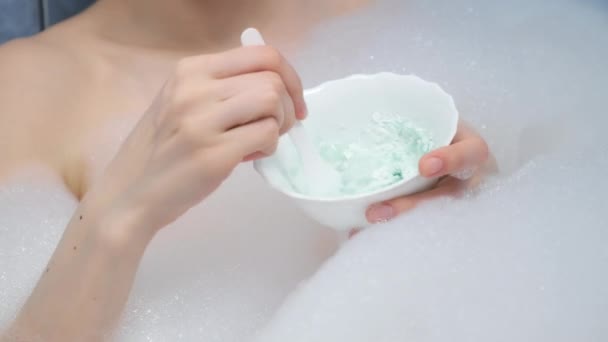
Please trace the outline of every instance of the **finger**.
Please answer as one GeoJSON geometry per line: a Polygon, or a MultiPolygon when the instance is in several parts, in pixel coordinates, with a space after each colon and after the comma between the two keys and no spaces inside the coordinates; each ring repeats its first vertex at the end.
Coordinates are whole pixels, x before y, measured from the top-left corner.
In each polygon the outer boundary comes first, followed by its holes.
{"type": "Polygon", "coordinates": [[[453,144],[436,150],[429,153],[422,158],[419,163],[419,170],[421,175],[428,178],[439,177],[453,173],[469,169],[474,169],[483,163],[488,159],[489,151],[487,144],[479,135],[472,130],[465,127],[461,126],[458,133],[455,138],[453,144]]]}
{"type": "Polygon", "coordinates": [[[281,127],[281,134],[285,133],[292,127],[295,122],[295,109],[292,101],[281,78],[277,73],[267,71],[242,75],[222,80],[220,82],[219,88],[222,95],[222,100],[226,100],[254,90],[260,92],[260,96],[264,98],[263,92],[275,92],[280,96],[283,107],[283,114],[280,121],[281,127]]]}
{"type": "Polygon", "coordinates": [[[458,193],[461,188],[462,183],[458,180],[447,176],[444,181],[438,183],[437,187],[431,190],[408,196],[398,198],[371,206],[367,211],[366,216],[370,223],[380,223],[388,221],[403,213],[413,209],[422,202],[440,197],[453,195],[458,193]]]}
{"type": "Polygon", "coordinates": [[[205,67],[214,78],[221,79],[232,77],[239,75],[264,71],[271,71],[280,75],[293,102],[297,118],[302,120],[306,115],[306,107],[303,95],[303,86],[300,78],[295,70],[277,50],[269,46],[250,46],[232,50],[219,54],[201,57],[202,61],[198,64],[205,64],[205,67]]]}
{"type": "Polygon", "coordinates": [[[351,239],[356,235],[359,233],[360,233],[361,229],[354,228],[356,229],[353,229],[349,232],[348,237],[350,239],[351,239]]]}
{"type": "Polygon", "coordinates": [[[279,127],[273,118],[265,118],[257,121],[237,127],[223,134],[222,138],[230,153],[234,154],[237,161],[241,161],[247,157],[257,153],[261,153],[267,155],[274,153],[278,142],[279,134],[279,127]]]}
{"type": "Polygon", "coordinates": [[[277,127],[282,127],[285,120],[283,101],[280,94],[273,91],[267,91],[263,89],[253,89],[240,94],[218,105],[218,109],[214,112],[211,120],[218,129],[225,132],[241,126],[267,118],[275,119],[277,127]]]}
{"type": "Polygon", "coordinates": [[[242,159],[244,160],[241,161],[246,162],[253,161],[264,158],[268,156],[266,153],[262,152],[254,152],[254,153],[249,155],[242,159]]]}

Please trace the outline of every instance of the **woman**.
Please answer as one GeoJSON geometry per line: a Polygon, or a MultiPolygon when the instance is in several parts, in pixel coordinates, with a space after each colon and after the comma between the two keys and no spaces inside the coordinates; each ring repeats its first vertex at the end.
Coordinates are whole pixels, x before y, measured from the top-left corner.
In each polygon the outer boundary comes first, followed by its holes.
{"type": "MultiPolygon", "coordinates": [[[[3,146],[12,146],[0,158],[0,178],[6,179],[34,161],[53,169],[81,201],[44,273],[7,335],[21,340],[68,341],[98,340],[111,330],[124,306],[142,255],[156,233],[213,192],[239,163],[265,157],[274,151],[279,136],[307,115],[299,75],[273,47],[236,48],[238,34],[245,26],[257,26],[266,32],[274,32],[276,28],[264,26],[271,9],[286,10],[281,15],[295,13],[299,5],[268,1],[255,3],[255,8],[218,1],[100,0],[86,12],[32,38],[8,43],[0,49],[0,73],[3,77],[0,87],[0,134],[3,146]],[[97,128],[115,119],[139,120],[101,177],[92,177],[95,168],[85,157],[85,147],[97,128]],[[137,113],[128,118],[121,113],[137,113]]],[[[420,172],[427,177],[440,177],[480,167],[488,157],[487,145],[478,135],[461,125],[453,145],[429,153],[420,161],[420,172]]],[[[370,222],[386,221],[414,207],[419,201],[454,192],[467,182],[447,177],[434,190],[372,206],[367,213],[370,222]]],[[[290,27],[298,28],[297,23],[286,20],[290,27]]]]}

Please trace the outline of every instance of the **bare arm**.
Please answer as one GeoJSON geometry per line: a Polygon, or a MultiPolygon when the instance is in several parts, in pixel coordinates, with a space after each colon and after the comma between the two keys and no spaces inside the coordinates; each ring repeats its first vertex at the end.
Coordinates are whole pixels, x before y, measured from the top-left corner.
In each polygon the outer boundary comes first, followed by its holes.
{"type": "MultiPolygon", "coordinates": [[[[32,294],[7,332],[0,332],[0,341],[94,341],[103,339],[103,334],[111,330],[112,324],[116,322],[125,303],[139,262],[146,246],[152,237],[152,231],[142,229],[143,220],[137,216],[137,211],[125,206],[101,207],[99,199],[107,197],[99,190],[80,204],[32,294]]],[[[57,134],[63,134],[50,129],[38,131],[38,127],[49,127],[46,121],[50,118],[60,122],[66,118],[52,114],[53,102],[63,97],[56,87],[57,79],[52,70],[62,70],[62,64],[54,68],[43,63],[53,63],[54,56],[46,54],[47,50],[27,41],[18,41],[0,47],[0,140],[0,182],[19,170],[20,165],[34,162],[43,164],[59,173],[64,168],[56,153],[46,146],[58,148],[62,143],[55,139],[57,134]]]]}
{"type": "Polygon", "coordinates": [[[46,341],[93,341],[102,340],[104,334],[109,332],[120,315],[128,296],[135,273],[146,246],[152,237],[149,230],[144,229],[141,218],[137,217],[134,210],[127,208],[113,212],[96,212],[96,205],[91,201],[84,201],[79,207],[69,224],[47,267],[32,294],[18,316],[8,335],[26,341],[39,339],[46,341]]]}
{"type": "MultiPolygon", "coordinates": [[[[85,196],[65,231],[63,237],[31,296],[21,311],[9,332],[16,340],[71,341],[101,341],[117,321],[126,301],[139,263],[147,245],[157,231],[173,221],[216,189],[239,163],[274,151],[280,135],[288,130],[297,118],[304,118],[305,112],[301,83],[296,73],[276,51],[268,46],[238,49],[215,55],[191,57],[180,62],[160,94],[135,128],[101,178],[85,196]]],[[[31,113],[32,109],[25,110],[24,99],[16,102],[5,95],[5,101],[0,100],[0,106],[11,109],[6,112],[31,113]]]]}

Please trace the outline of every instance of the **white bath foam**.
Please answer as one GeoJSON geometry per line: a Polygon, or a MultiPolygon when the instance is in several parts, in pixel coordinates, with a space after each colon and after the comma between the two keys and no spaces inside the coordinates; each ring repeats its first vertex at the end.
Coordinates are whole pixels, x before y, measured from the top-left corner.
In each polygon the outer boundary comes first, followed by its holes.
{"type": "Polygon", "coordinates": [[[488,2],[484,1],[381,1],[377,7],[359,16],[336,21],[313,36],[314,47],[303,52],[303,62],[296,66],[307,75],[318,75],[310,84],[352,73],[381,71],[412,72],[439,83],[454,96],[461,113],[486,137],[501,166],[501,175],[482,189],[480,198],[434,203],[381,228],[365,231],[338,253],[278,311],[272,323],[259,335],[258,341],[601,341],[608,339],[607,246],[605,204],[608,145],[605,137],[606,117],[605,86],[608,70],[601,66],[608,57],[608,35],[584,42],[576,38],[608,30],[608,6],[599,2],[543,1],[488,2]],[[336,41],[334,32],[346,32],[336,41]],[[567,26],[557,18],[567,18],[567,26]]]}
{"type": "Polygon", "coordinates": [[[38,166],[28,166],[20,171],[20,176],[11,180],[0,186],[0,331],[11,323],[20,308],[31,292],[45,268],[76,206],[76,201],[55,176],[48,169],[38,166]]]}
{"type": "Polygon", "coordinates": [[[337,245],[337,238],[331,230],[322,228],[307,218],[282,197],[268,188],[248,163],[238,168],[226,183],[200,206],[193,209],[174,224],[161,231],[147,251],[139,271],[117,340],[122,341],[171,341],[181,339],[185,341],[244,341],[265,325],[284,298],[298,283],[312,275],[324,260],[333,253],[337,245]]]}
{"type": "Polygon", "coordinates": [[[476,198],[438,201],[394,222],[365,231],[349,243],[286,302],[258,339],[263,342],[286,341],[351,341],[535,341],[604,341],[608,339],[608,222],[604,198],[608,190],[608,182],[598,183],[608,168],[608,156],[597,158],[598,149],[565,163],[562,158],[542,158],[531,163],[508,180],[493,180],[486,184],[484,192],[476,198]],[[577,174],[577,182],[571,182],[572,174],[577,174]]]}
{"type": "Polygon", "coordinates": [[[314,86],[328,79],[336,79],[350,74],[389,71],[407,74],[412,73],[437,83],[453,96],[462,118],[474,124],[489,142],[495,155],[501,159],[503,168],[510,172],[521,166],[529,155],[529,146],[520,145],[520,135],[527,139],[533,138],[530,128],[537,126],[544,127],[536,141],[535,154],[551,148],[554,142],[562,143],[561,137],[551,130],[550,126],[559,126],[562,119],[568,117],[594,121],[605,106],[605,92],[604,81],[607,71],[602,67],[608,55],[608,36],[594,34],[607,31],[608,10],[605,2],[592,0],[579,2],[566,0],[532,2],[523,0],[504,2],[476,0],[459,1],[381,0],[376,5],[358,14],[332,21],[311,36],[309,45],[303,47],[294,61],[307,86],[314,86]],[[594,37],[589,41],[581,40],[580,37],[594,37]]]}
{"type": "MultiPolygon", "coordinates": [[[[337,238],[332,231],[319,227],[268,189],[249,164],[237,169],[231,179],[200,207],[193,208],[187,215],[160,233],[148,249],[140,267],[133,290],[115,339],[119,341],[164,341],[171,340],[242,341],[251,336],[266,323],[287,294],[301,281],[311,275],[336,248],[337,238]]],[[[30,293],[44,269],[77,204],[73,197],[65,189],[58,178],[37,171],[0,187],[0,329],[9,324],[30,293]]]]}

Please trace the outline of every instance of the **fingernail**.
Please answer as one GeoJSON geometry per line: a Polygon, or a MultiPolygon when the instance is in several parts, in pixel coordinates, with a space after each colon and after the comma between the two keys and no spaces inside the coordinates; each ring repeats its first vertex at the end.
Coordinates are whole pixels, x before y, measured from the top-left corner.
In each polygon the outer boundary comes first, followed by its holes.
{"type": "Polygon", "coordinates": [[[242,162],[247,162],[252,161],[263,158],[267,156],[265,153],[260,152],[256,152],[243,158],[242,162]]]}
{"type": "Polygon", "coordinates": [[[395,217],[395,211],[393,207],[387,204],[381,204],[370,207],[367,214],[368,220],[372,223],[379,223],[388,221],[395,217]]]}
{"type": "Polygon", "coordinates": [[[423,170],[425,175],[430,177],[435,175],[441,171],[444,165],[443,161],[439,158],[435,157],[431,157],[426,160],[423,165],[424,165],[424,170],[423,170]]]}
{"type": "Polygon", "coordinates": [[[306,102],[303,102],[303,108],[302,119],[305,119],[308,115],[308,108],[306,102]]]}

